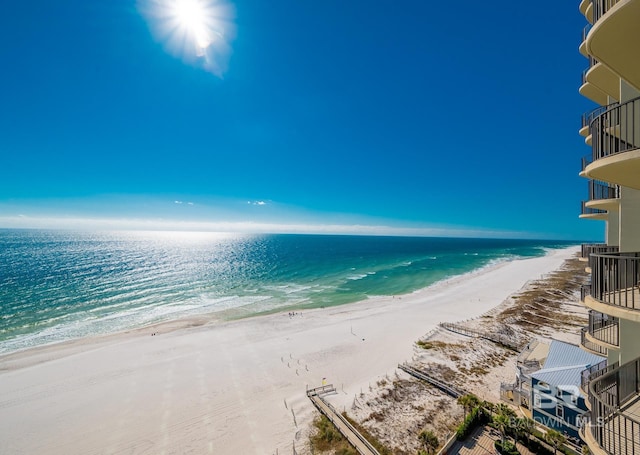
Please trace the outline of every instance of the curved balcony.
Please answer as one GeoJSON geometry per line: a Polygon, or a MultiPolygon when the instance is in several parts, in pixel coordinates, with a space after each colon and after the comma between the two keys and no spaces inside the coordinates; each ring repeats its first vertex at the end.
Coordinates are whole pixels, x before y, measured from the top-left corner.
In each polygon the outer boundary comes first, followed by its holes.
{"type": "MultiPolygon", "coordinates": [[[[609,365],[606,359],[596,364],[591,366],[582,371],[581,376],[581,389],[587,396],[589,392],[589,383],[594,380],[600,377],[610,371],[618,367],[619,364],[617,362],[613,364],[609,365]]],[[[589,399],[585,401],[589,404],[589,399]]]]}
{"type": "MultiPolygon", "coordinates": [[[[589,252],[588,260],[588,265],[585,269],[587,273],[591,273],[594,266],[594,258],[590,255],[595,254],[615,254],[619,252],[619,246],[598,245],[591,248],[589,252]]],[[[584,303],[584,298],[582,300],[584,303]]]]}
{"type": "Polygon", "coordinates": [[[582,244],[581,247],[581,255],[580,260],[584,261],[588,261],[591,253],[592,253],[595,248],[602,247],[606,247],[607,245],[603,243],[600,243],[596,244],[582,244]]]}
{"type": "Polygon", "coordinates": [[[619,209],[620,197],[620,187],[617,185],[611,185],[607,183],[593,180],[588,182],[589,190],[589,200],[585,204],[586,207],[604,210],[613,210],[617,211],[619,209]]]}
{"type": "Polygon", "coordinates": [[[636,321],[640,321],[640,253],[596,254],[591,253],[590,263],[592,270],[591,294],[585,297],[585,305],[596,311],[620,318],[636,321]]]}
{"type": "Polygon", "coordinates": [[[583,56],[588,58],[589,56],[587,52],[586,45],[586,41],[588,34],[588,33],[591,28],[591,24],[587,24],[583,29],[582,34],[582,39],[581,43],[579,47],[579,51],[583,56]]]}
{"type": "MultiPolygon", "coordinates": [[[[589,56],[589,68],[583,74],[583,85],[579,90],[582,95],[588,97],[583,91],[584,84],[591,84],[606,96],[618,100],[620,96],[620,77],[599,61],[591,56],[589,56]]],[[[598,103],[604,105],[608,104],[608,98],[604,98],[604,103],[598,103]]]]}
{"type": "Polygon", "coordinates": [[[589,201],[582,201],[581,206],[581,211],[580,218],[600,220],[607,220],[607,211],[598,208],[594,208],[587,205],[589,201]]]}
{"type": "Polygon", "coordinates": [[[581,328],[581,347],[585,350],[593,354],[603,356],[608,356],[608,349],[600,344],[593,341],[587,336],[587,327],[581,328]]]}
{"type": "Polygon", "coordinates": [[[592,0],[581,0],[579,7],[580,12],[582,13],[589,22],[589,23],[593,23],[593,9],[592,0]]]}
{"type": "Polygon", "coordinates": [[[586,297],[591,295],[591,284],[585,284],[581,286],[581,299],[580,297],[581,302],[585,302],[586,297]]]}
{"type": "Polygon", "coordinates": [[[587,37],[586,44],[586,52],[601,61],[616,74],[640,90],[640,61],[637,54],[637,45],[640,41],[640,27],[638,27],[638,17],[640,17],[640,3],[636,0],[592,0],[592,12],[593,26],[587,37]]]}
{"type": "Polygon", "coordinates": [[[600,115],[606,111],[606,110],[619,104],[618,102],[606,105],[600,106],[588,112],[582,114],[582,118],[581,127],[578,133],[584,137],[585,137],[585,141],[588,145],[592,145],[590,126],[593,120],[600,115]]]}
{"type": "Polygon", "coordinates": [[[640,377],[640,359],[636,359],[621,366],[616,366],[595,378],[591,379],[588,386],[591,418],[585,432],[585,440],[594,453],[604,452],[611,455],[640,454],[640,422],[639,418],[640,399],[639,395],[640,377]]]}
{"type": "Polygon", "coordinates": [[[587,167],[592,163],[593,155],[591,152],[590,154],[585,156],[581,158],[581,170],[579,174],[582,177],[588,178],[587,177],[585,172],[587,167]]]}
{"type": "Polygon", "coordinates": [[[586,333],[586,338],[591,341],[605,345],[604,348],[615,348],[619,346],[619,319],[615,317],[592,310],[589,310],[589,322],[586,333]]]}
{"type": "Polygon", "coordinates": [[[619,0],[590,0],[591,6],[591,14],[592,24],[596,23],[618,3],[621,1],[619,0]]]}
{"type": "MultiPolygon", "coordinates": [[[[620,247],[616,246],[612,246],[602,243],[598,244],[581,244],[581,255],[583,259],[589,261],[591,254],[607,254],[618,253],[620,247]]],[[[590,286],[589,284],[584,286],[590,286]]]]}
{"type": "Polygon", "coordinates": [[[640,189],[640,141],[640,96],[627,102],[611,106],[592,121],[590,127],[592,135],[592,162],[585,166],[583,176],[636,189],[640,189]]]}
{"type": "Polygon", "coordinates": [[[582,76],[582,81],[581,85],[579,89],[579,93],[583,96],[600,105],[605,105],[609,102],[607,94],[601,90],[590,81],[588,80],[587,76],[591,69],[590,67],[583,71],[582,76]]]}

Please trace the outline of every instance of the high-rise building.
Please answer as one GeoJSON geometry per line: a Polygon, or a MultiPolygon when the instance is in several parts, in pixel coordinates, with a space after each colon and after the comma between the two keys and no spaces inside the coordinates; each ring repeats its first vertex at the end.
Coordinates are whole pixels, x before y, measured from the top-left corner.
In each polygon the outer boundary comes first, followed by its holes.
{"type": "Polygon", "coordinates": [[[582,345],[586,350],[605,355],[607,359],[583,372],[582,387],[587,396],[590,418],[581,431],[581,436],[593,454],[627,455],[640,453],[640,0],[582,0],[579,7],[588,22],[584,30],[580,51],[588,60],[588,67],[583,74],[580,93],[598,105],[593,111],[584,114],[580,131],[592,152],[582,160],[581,175],[588,179],[589,197],[582,205],[582,218],[605,221],[605,244],[583,245],[582,257],[588,264],[591,275],[591,284],[583,288],[582,299],[589,311],[589,324],[582,332],[582,345]]]}

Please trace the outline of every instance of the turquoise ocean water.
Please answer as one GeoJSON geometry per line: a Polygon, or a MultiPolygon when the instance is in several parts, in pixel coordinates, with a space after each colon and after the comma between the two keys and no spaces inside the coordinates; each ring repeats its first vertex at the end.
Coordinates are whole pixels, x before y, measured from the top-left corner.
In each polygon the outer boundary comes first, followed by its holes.
{"type": "Polygon", "coordinates": [[[521,240],[301,235],[257,235],[167,232],[86,232],[27,230],[0,230],[0,353],[91,335],[109,333],[188,315],[211,313],[217,318],[228,319],[276,311],[337,305],[363,300],[370,296],[408,293],[447,278],[507,260],[544,255],[548,250],[572,245],[565,242],[521,240]]]}

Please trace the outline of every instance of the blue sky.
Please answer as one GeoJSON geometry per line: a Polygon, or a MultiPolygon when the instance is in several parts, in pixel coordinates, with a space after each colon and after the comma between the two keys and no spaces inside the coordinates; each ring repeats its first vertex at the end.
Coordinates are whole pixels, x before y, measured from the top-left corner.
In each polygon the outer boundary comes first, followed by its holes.
{"type": "Polygon", "coordinates": [[[559,2],[550,9],[519,2],[496,2],[490,8],[481,2],[236,0],[228,38],[231,53],[216,56],[227,70],[210,70],[201,59],[180,58],[161,40],[135,0],[88,1],[84,0],[7,2],[0,17],[0,157],[0,227],[73,225],[111,223],[198,228],[265,226],[273,230],[324,230],[369,232],[382,225],[399,233],[476,234],[598,240],[603,236],[603,223],[578,219],[580,200],[587,196],[587,182],[577,176],[580,157],[589,152],[578,132],[581,113],[594,107],[578,94],[580,75],[587,62],[577,51],[585,19],[578,13],[578,2],[559,2]]]}

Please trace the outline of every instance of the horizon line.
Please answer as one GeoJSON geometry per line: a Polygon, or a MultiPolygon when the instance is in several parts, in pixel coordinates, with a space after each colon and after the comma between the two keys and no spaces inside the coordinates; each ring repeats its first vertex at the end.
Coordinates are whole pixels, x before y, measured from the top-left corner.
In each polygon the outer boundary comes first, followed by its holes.
{"type": "Polygon", "coordinates": [[[158,219],[94,218],[81,218],[29,217],[21,216],[0,217],[0,229],[16,229],[118,231],[192,232],[207,232],[249,234],[288,234],[333,235],[382,236],[405,237],[477,238],[514,239],[526,240],[574,241],[578,240],[559,237],[551,234],[489,229],[474,227],[446,226],[418,227],[364,224],[312,223],[303,223],[297,222],[285,223],[242,221],[189,221],[158,219]]]}

